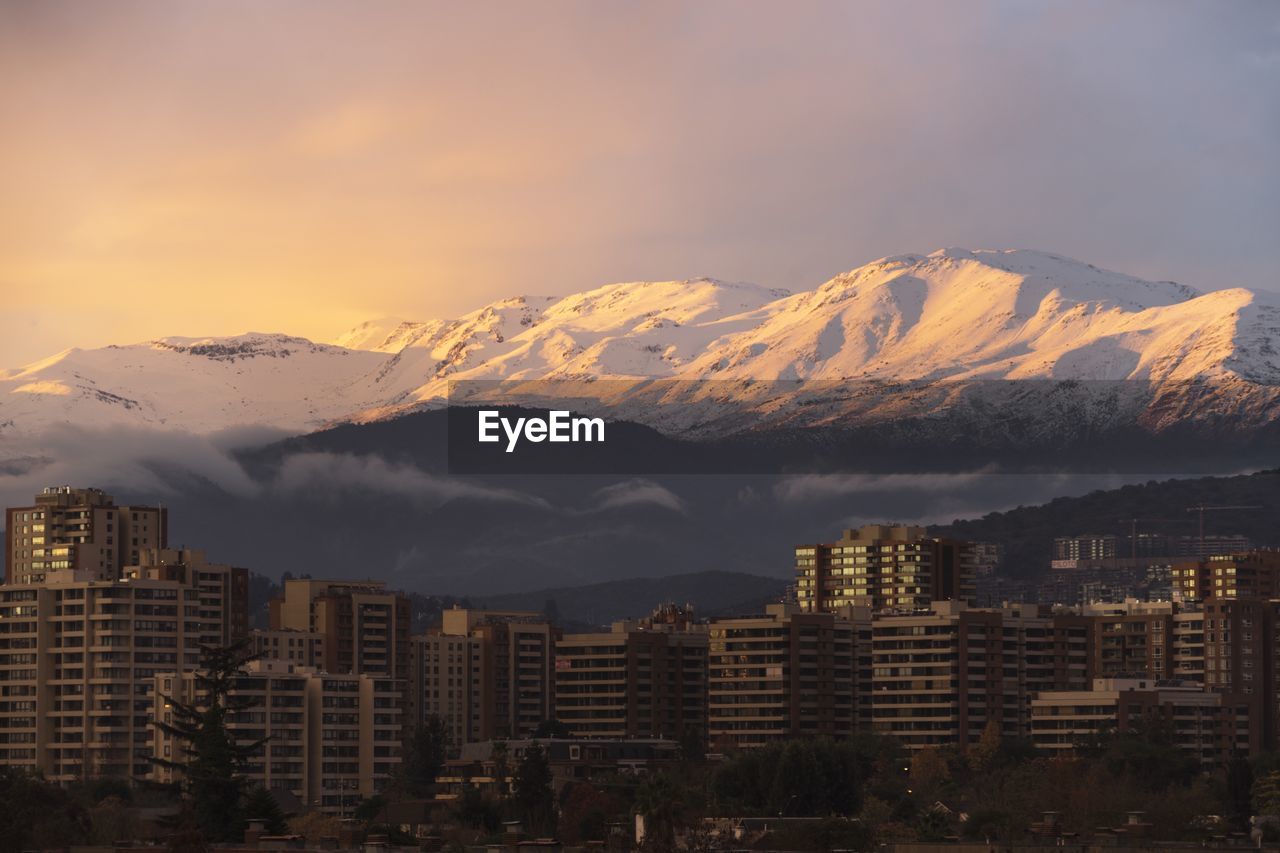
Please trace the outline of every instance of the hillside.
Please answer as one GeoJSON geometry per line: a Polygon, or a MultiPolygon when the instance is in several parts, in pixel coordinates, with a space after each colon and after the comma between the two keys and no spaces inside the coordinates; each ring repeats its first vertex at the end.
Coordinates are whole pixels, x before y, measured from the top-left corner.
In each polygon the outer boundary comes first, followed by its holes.
{"type": "Polygon", "coordinates": [[[1003,574],[1013,577],[1035,576],[1046,568],[1051,555],[1052,540],[1057,536],[1091,533],[1129,534],[1131,518],[1187,520],[1187,524],[1143,522],[1142,531],[1195,535],[1198,529],[1198,514],[1186,511],[1190,506],[1262,506],[1261,510],[1206,512],[1205,533],[1241,533],[1259,545],[1280,547],[1280,468],[1247,475],[1154,481],[1093,492],[1082,496],[1058,498],[1042,505],[1022,507],[934,528],[939,534],[1004,544],[1006,551],[1003,574]]]}
{"type": "Polygon", "coordinates": [[[778,599],[783,594],[786,584],[784,580],[736,572],[709,571],[654,578],[637,578],[512,594],[475,597],[470,600],[475,604],[489,609],[531,610],[543,613],[551,604],[564,620],[591,625],[606,625],[615,620],[645,616],[661,603],[691,604],[699,616],[736,615],[761,612],[765,603],[778,599]]]}

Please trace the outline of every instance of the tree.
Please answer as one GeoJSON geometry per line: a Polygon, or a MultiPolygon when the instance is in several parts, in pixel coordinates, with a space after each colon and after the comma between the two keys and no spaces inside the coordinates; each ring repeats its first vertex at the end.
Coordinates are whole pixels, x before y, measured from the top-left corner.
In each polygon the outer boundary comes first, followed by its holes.
{"type": "Polygon", "coordinates": [[[535,739],[568,739],[572,738],[572,732],[566,724],[556,719],[549,719],[541,721],[531,736],[535,739]]]}
{"type": "Polygon", "coordinates": [[[1259,778],[1253,783],[1252,797],[1254,810],[1257,815],[1280,816],[1280,771],[1275,771],[1259,778]]]}
{"type": "Polygon", "coordinates": [[[550,836],[555,833],[556,819],[551,767],[548,758],[540,745],[535,744],[525,750],[517,767],[514,779],[514,801],[520,817],[527,831],[536,836],[550,836]]]}
{"type": "Polygon", "coordinates": [[[447,723],[440,717],[433,714],[413,730],[406,748],[400,771],[399,786],[408,797],[419,799],[429,797],[447,758],[451,739],[447,723]]]}
{"type": "Polygon", "coordinates": [[[13,853],[32,848],[43,849],[81,843],[88,832],[88,824],[82,811],[61,788],[23,770],[0,766],[0,853],[13,853]]]}
{"type": "Polygon", "coordinates": [[[1251,795],[1254,782],[1253,770],[1249,761],[1243,758],[1234,758],[1226,765],[1225,780],[1226,816],[1238,830],[1246,830],[1251,813],[1251,795]]]}
{"type": "Polygon", "coordinates": [[[606,841],[609,820],[618,810],[618,806],[612,798],[589,783],[573,784],[566,791],[563,797],[559,822],[559,839],[568,845],[578,845],[586,841],[606,841]]]}
{"type": "Polygon", "coordinates": [[[269,835],[285,835],[288,831],[288,826],[285,814],[272,793],[263,786],[255,786],[249,793],[245,800],[244,811],[246,820],[258,820],[263,822],[265,831],[269,835]]]}
{"type": "Polygon", "coordinates": [[[498,805],[481,791],[474,787],[468,786],[463,789],[456,806],[456,817],[461,825],[491,833],[497,832],[501,825],[501,813],[498,805]]]}
{"type": "Polygon", "coordinates": [[[675,833],[677,828],[685,825],[687,794],[668,772],[646,778],[637,791],[635,807],[645,820],[645,846],[662,850],[675,850],[675,833]]]}
{"type": "Polygon", "coordinates": [[[707,747],[705,735],[702,729],[695,725],[687,725],[681,730],[678,742],[681,760],[688,762],[703,762],[706,758],[707,747]]]}
{"type": "Polygon", "coordinates": [[[987,722],[979,741],[969,752],[970,764],[976,771],[984,771],[990,769],[997,759],[1001,750],[1002,738],[1000,723],[993,717],[987,722]]]}
{"type": "Polygon", "coordinates": [[[950,778],[950,772],[946,758],[937,747],[929,747],[920,750],[913,756],[910,765],[910,780],[913,790],[917,795],[926,799],[936,795],[941,786],[950,778]]]}
{"type": "Polygon", "coordinates": [[[249,758],[261,749],[266,739],[246,743],[238,742],[227,725],[251,705],[252,701],[230,696],[236,679],[244,673],[244,665],[255,657],[248,652],[249,639],[224,647],[201,646],[200,666],[195,675],[196,697],[191,703],[181,702],[172,696],[162,695],[172,715],[172,722],[158,720],[153,723],[177,742],[179,754],[171,759],[153,756],[149,760],[154,764],[172,770],[181,777],[176,784],[189,806],[191,819],[207,841],[224,842],[240,840],[244,825],[242,802],[245,786],[244,768],[249,758]]]}

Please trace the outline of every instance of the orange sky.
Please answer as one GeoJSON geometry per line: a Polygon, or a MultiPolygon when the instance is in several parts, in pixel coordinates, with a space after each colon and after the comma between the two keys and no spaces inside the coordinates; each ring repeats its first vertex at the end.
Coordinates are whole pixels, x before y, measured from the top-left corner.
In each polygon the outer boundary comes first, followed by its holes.
{"type": "Polygon", "coordinates": [[[1280,233],[1280,177],[1273,143],[1280,137],[1280,30],[1274,5],[1184,6],[1180,17],[1158,4],[915,3],[905,12],[900,4],[624,3],[473,4],[165,1],[147,3],[9,3],[0,10],[0,368],[63,349],[167,335],[283,331],[324,339],[368,318],[448,316],[515,293],[562,293],[610,281],[707,275],[803,288],[881,255],[956,245],[1039,247],[1130,272],[1206,286],[1276,286],[1274,234],[1280,233]]]}

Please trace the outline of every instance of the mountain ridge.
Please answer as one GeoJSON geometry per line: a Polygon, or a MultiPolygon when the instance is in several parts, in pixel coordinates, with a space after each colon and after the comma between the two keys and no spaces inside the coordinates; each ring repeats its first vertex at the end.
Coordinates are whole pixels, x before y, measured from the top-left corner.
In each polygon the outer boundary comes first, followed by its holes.
{"type": "MultiPolygon", "coordinates": [[[[1167,392],[1161,411],[1183,418],[1233,411],[1262,424],[1280,418],[1280,297],[1239,287],[1205,292],[1173,282],[1150,282],[1048,253],[1026,250],[947,249],[881,258],[798,292],[706,278],[612,284],[561,297],[518,296],[501,299],[452,320],[408,321],[393,317],[364,322],[329,344],[277,332],[219,337],[165,337],[138,344],[66,351],[0,374],[0,438],[30,445],[49,426],[65,422],[164,428],[203,433],[252,423],[299,434],[336,423],[374,421],[443,404],[458,380],[721,380],[731,384],[763,380],[826,382],[980,382],[988,380],[1137,381],[1167,392]],[[1220,394],[1178,396],[1177,384],[1212,383],[1220,394]]],[[[689,431],[705,421],[734,422],[715,407],[744,401],[700,400],[680,417],[654,412],[651,399],[623,393],[610,402],[632,403],[622,414],[669,431],[689,431]]],[[[868,417],[865,404],[828,405],[822,417],[839,421],[868,417]]],[[[763,401],[746,396],[745,406],[795,411],[796,396],[763,401]]]]}

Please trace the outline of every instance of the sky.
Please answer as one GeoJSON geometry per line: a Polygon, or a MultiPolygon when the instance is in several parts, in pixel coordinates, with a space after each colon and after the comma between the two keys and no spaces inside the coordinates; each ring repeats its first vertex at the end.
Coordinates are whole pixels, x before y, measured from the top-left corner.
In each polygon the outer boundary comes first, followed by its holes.
{"type": "Polygon", "coordinates": [[[802,290],[881,256],[953,246],[1044,249],[1136,275],[1212,289],[1235,286],[1280,290],[1280,4],[1268,2],[760,2],[355,3],[161,0],[105,3],[5,0],[0,3],[0,368],[20,365],[65,349],[183,335],[278,331],[326,340],[367,319],[448,317],[515,294],[563,294],[615,281],[718,277],[802,290]]]}

